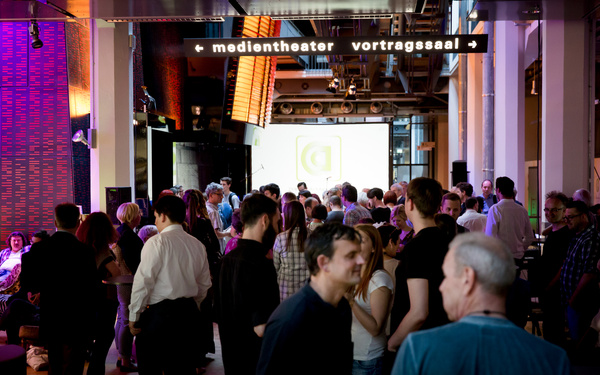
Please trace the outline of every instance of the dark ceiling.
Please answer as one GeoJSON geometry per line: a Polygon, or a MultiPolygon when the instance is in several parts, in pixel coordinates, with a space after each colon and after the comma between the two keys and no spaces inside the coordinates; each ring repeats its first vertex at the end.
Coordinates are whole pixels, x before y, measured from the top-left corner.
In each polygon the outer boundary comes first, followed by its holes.
{"type": "MultiPolygon", "coordinates": [[[[428,0],[41,0],[37,1],[13,0],[0,0],[0,20],[37,18],[42,20],[61,19],[71,16],[79,18],[116,19],[213,17],[218,16],[222,17],[243,15],[300,16],[311,18],[327,15],[332,16],[345,16],[371,14],[385,14],[418,13],[432,1],[428,0]]],[[[533,15],[526,13],[537,6],[541,11],[541,19],[577,19],[596,12],[600,5],[600,0],[543,0],[535,1],[513,0],[477,0],[476,8],[486,11],[490,20],[518,20],[531,19],[533,15]]]]}

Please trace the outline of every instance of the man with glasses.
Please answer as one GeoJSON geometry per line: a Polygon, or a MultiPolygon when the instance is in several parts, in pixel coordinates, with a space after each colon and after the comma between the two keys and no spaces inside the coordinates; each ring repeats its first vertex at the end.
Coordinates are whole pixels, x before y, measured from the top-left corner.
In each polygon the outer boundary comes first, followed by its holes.
{"type": "Polygon", "coordinates": [[[223,232],[224,228],[224,225],[219,213],[218,204],[222,202],[224,194],[223,187],[219,184],[212,182],[207,187],[205,192],[207,197],[207,208],[208,214],[216,235],[219,240],[222,255],[226,245],[225,237],[229,236],[227,232],[223,232]]]}
{"type": "Polygon", "coordinates": [[[546,219],[551,225],[543,232],[547,232],[544,244],[544,250],[539,263],[539,272],[537,280],[532,277],[533,287],[540,291],[540,302],[544,315],[544,339],[560,346],[564,347],[565,343],[564,326],[565,328],[564,310],[561,304],[559,283],[552,284],[552,280],[559,272],[565,259],[570,240],[573,236],[573,232],[568,227],[565,221],[565,211],[568,198],[565,194],[557,191],[551,191],[546,196],[544,212],[546,219]]]}
{"type": "Polygon", "coordinates": [[[560,282],[562,302],[566,310],[567,321],[571,338],[576,344],[581,339],[588,328],[593,317],[598,310],[600,301],[597,292],[597,277],[598,271],[596,267],[599,255],[600,238],[594,227],[590,224],[588,216],[588,207],[584,202],[569,200],[566,206],[565,220],[568,228],[575,233],[569,245],[564,263],[560,272],[560,282]]]}

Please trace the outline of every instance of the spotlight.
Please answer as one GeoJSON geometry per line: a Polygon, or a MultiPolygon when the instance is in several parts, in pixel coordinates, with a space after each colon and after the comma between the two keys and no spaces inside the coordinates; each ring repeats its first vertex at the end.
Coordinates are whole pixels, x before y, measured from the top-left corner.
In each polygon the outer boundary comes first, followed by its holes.
{"type": "Polygon", "coordinates": [[[73,135],[72,140],[74,142],[80,142],[84,144],[90,149],[95,148],[95,129],[88,129],[88,137],[86,138],[84,134],[83,130],[79,130],[73,135]]]}
{"type": "Polygon", "coordinates": [[[31,44],[32,48],[37,49],[41,48],[43,45],[43,43],[39,37],[39,27],[36,21],[37,20],[32,20],[29,28],[29,32],[32,40],[31,44]]]}
{"type": "Polygon", "coordinates": [[[349,102],[342,102],[341,107],[342,112],[346,114],[351,113],[353,109],[353,103],[349,102]]]}
{"type": "Polygon", "coordinates": [[[322,113],[323,109],[323,107],[322,103],[318,102],[313,102],[310,108],[312,113],[317,115],[322,113]]]}
{"type": "Polygon", "coordinates": [[[372,102],[370,106],[370,111],[375,114],[376,114],[380,113],[383,109],[383,104],[382,106],[381,102],[372,102]]]}
{"type": "Polygon", "coordinates": [[[334,77],[330,82],[328,88],[325,90],[334,94],[336,93],[338,88],[339,88],[339,79],[336,77],[334,77]]]}
{"type": "Polygon", "coordinates": [[[280,109],[281,113],[287,115],[291,114],[293,110],[293,106],[289,103],[282,103],[280,107],[280,109]]]}
{"type": "Polygon", "coordinates": [[[354,81],[354,78],[352,78],[344,99],[347,100],[356,100],[356,96],[357,90],[356,85],[354,81]]]}
{"type": "MultiPolygon", "coordinates": [[[[147,109],[149,110],[151,109],[151,105],[152,103],[155,110],[157,109],[156,104],[156,100],[148,93],[147,88],[146,86],[141,86],[145,95],[147,99],[147,104],[148,102],[147,109]]],[[[142,100],[143,103],[146,104],[146,102],[142,100]]]]}

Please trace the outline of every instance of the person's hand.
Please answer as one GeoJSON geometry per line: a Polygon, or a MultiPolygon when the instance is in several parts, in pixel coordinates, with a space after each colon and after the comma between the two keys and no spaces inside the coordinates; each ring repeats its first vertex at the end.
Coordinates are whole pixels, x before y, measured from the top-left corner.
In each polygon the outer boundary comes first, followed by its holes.
{"type": "Polygon", "coordinates": [[[28,292],[28,298],[29,302],[37,306],[39,303],[39,299],[40,293],[33,294],[30,292],[28,292]]]}
{"type": "Polygon", "coordinates": [[[140,328],[136,328],[135,325],[136,322],[130,321],[129,324],[129,326],[131,334],[135,336],[141,332],[141,330],[140,328]]]}

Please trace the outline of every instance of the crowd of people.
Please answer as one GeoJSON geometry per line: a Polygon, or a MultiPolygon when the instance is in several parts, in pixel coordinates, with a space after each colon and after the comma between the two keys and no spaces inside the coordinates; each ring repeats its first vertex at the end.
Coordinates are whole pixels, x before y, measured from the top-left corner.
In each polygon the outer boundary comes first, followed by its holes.
{"type": "Polygon", "coordinates": [[[141,211],[135,203],[123,203],[116,213],[121,225],[115,229],[106,213],[96,212],[82,218],[77,206],[66,202],[55,207],[55,234],[36,233],[33,246],[17,231],[7,237],[8,248],[0,253],[0,283],[17,273],[21,283],[0,320],[0,328],[7,331],[8,343],[19,343],[18,330],[21,325],[39,325],[41,339],[47,343],[52,374],[81,374],[88,359],[87,374],[103,374],[108,350],[115,339],[121,371],[148,374],[194,374],[208,362],[206,355],[215,352],[213,321],[218,324],[225,374],[474,374],[479,373],[570,374],[572,365],[565,349],[572,350],[571,360],[578,362],[592,359],[600,330],[599,249],[598,219],[588,191],[579,190],[570,198],[555,190],[546,196],[544,214],[550,226],[545,229],[543,253],[530,263],[523,260],[535,238],[526,209],[517,201],[513,181],[506,176],[481,182],[481,196],[474,196],[474,186],[464,181],[448,192],[434,179],[424,178],[393,184],[387,192],[378,187],[359,190],[348,182],[316,195],[301,181],[296,192],[282,192],[275,182],[240,197],[231,191],[232,180],[227,176],[202,191],[177,187],[164,191],[152,206],[155,225],[141,227],[141,211]],[[544,313],[544,340],[524,331],[532,295],[538,296],[544,313]],[[133,283],[114,286],[106,282],[121,275],[133,275],[133,283]]]}

